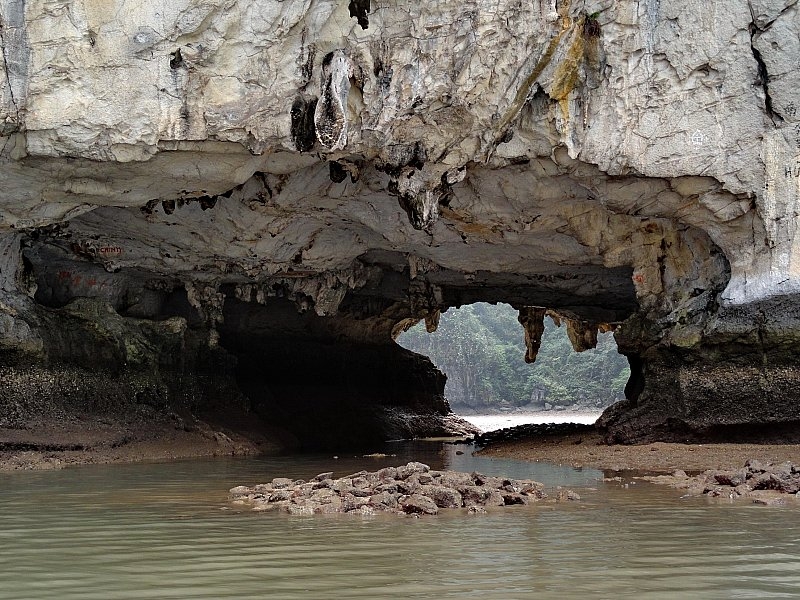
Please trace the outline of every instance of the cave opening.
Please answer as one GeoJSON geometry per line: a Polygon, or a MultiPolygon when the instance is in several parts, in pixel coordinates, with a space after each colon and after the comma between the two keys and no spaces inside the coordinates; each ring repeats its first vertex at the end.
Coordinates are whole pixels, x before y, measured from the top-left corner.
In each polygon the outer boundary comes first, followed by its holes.
{"type": "Polygon", "coordinates": [[[629,371],[608,330],[628,319],[637,307],[630,267],[571,266],[568,270],[539,262],[537,276],[477,271],[468,275],[401,252],[373,251],[365,254],[333,280],[303,272],[291,272],[262,283],[189,284],[143,268],[108,269],[91,252],[99,243],[76,244],[71,238],[43,237],[20,249],[28,264],[25,280],[30,280],[31,314],[48,325],[41,334],[49,368],[64,371],[49,384],[55,398],[77,378],[83,381],[102,374],[91,394],[108,397],[102,377],[114,384],[120,420],[145,404],[157,406],[153,414],[177,415],[187,428],[200,421],[234,432],[235,419],[280,441],[281,446],[310,450],[375,446],[385,440],[472,433],[473,428],[453,415],[525,413],[541,410],[556,420],[581,408],[596,417],[604,407],[621,399],[629,371]],[[407,344],[414,329],[395,343],[397,334],[421,318],[433,329],[442,315],[439,333],[424,337],[441,351],[407,344]],[[444,340],[450,330],[460,333],[457,353],[444,340]],[[469,359],[466,365],[446,361],[454,358],[469,359]],[[451,377],[447,391],[442,371],[451,377]]]}
{"type": "Polygon", "coordinates": [[[490,415],[504,415],[516,418],[487,420],[486,425],[534,418],[549,421],[574,421],[593,422],[602,410],[614,403],[625,399],[625,389],[630,377],[629,363],[625,356],[619,353],[612,332],[600,332],[597,336],[597,346],[578,353],[573,348],[566,331],[555,314],[545,319],[541,345],[533,365],[525,363],[526,346],[517,311],[508,304],[475,303],[459,308],[453,308],[442,314],[435,331],[428,333],[424,323],[419,323],[400,335],[396,341],[403,347],[426,356],[447,376],[445,394],[453,411],[461,416],[490,415]]]}

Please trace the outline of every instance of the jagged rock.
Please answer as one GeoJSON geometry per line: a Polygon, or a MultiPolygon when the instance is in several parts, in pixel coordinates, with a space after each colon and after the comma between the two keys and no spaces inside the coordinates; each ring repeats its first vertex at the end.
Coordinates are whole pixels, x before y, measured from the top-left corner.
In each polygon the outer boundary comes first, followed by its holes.
{"type": "Polygon", "coordinates": [[[386,484],[381,484],[375,487],[375,491],[379,493],[385,492],[393,495],[398,492],[399,488],[397,483],[390,483],[386,484]]]}
{"type": "Polygon", "coordinates": [[[291,515],[312,515],[316,512],[315,507],[311,504],[307,502],[301,502],[297,503],[291,503],[286,506],[286,511],[291,515]]]}
{"type": "Polygon", "coordinates": [[[401,494],[408,495],[412,495],[416,493],[421,489],[422,485],[419,480],[414,474],[405,480],[398,481],[397,486],[397,491],[401,494]]]}
{"type": "Polygon", "coordinates": [[[382,481],[387,481],[396,479],[398,474],[397,468],[393,467],[386,467],[376,472],[376,478],[382,481]]]}
{"type": "Polygon", "coordinates": [[[370,505],[381,510],[390,510],[396,508],[398,502],[397,495],[388,491],[384,491],[373,495],[370,498],[370,505]]]}
{"type": "Polygon", "coordinates": [[[280,489],[271,493],[267,500],[270,502],[282,502],[290,500],[293,496],[293,492],[292,492],[287,489],[280,489]]]}
{"type": "Polygon", "coordinates": [[[341,507],[341,501],[336,497],[335,501],[327,504],[323,504],[315,508],[315,514],[332,514],[342,512],[341,507]]]}
{"type": "Polygon", "coordinates": [[[500,493],[503,499],[505,505],[527,504],[527,498],[521,494],[513,492],[504,491],[500,493]]]}
{"type": "Polygon", "coordinates": [[[714,474],[715,481],[721,485],[733,487],[736,487],[744,484],[747,479],[747,472],[729,473],[723,472],[714,474]]]}
{"type": "Polygon", "coordinates": [[[463,500],[461,495],[457,490],[441,485],[424,485],[421,489],[422,494],[434,501],[437,507],[442,508],[459,508],[463,506],[463,500]]]}
{"type": "Polygon", "coordinates": [[[335,497],[335,493],[331,490],[327,488],[323,488],[312,491],[311,498],[318,502],[322,504],[326,504],[331,502],[333,497],[335,497]]]}
{"type": "Polygon", "coordinates": [[[497,490],[490,490],[488,493],[484,502],[484,506],[489,507],[505,506],[507,504],[505,500],[504,494],[497,490]]]}
{"type": "Polygon", "coordinates": [[[486,488],[479,486],[469,485],[460,487],[458,491],[460,492],[464,506],[468,507],[477,506],[483,506],[486,502],[489,492],[486,488]]]}
{"type": "Polygon", "coordinates": [[[286,488],[294,484],[294,480],[287,478],[274,478],[271,483],[272,487],[275,489],[279,489],[286,488]]]}
{"type": "Polygon", "coordinates": [[[422,514],[433,515],[438,514],[439,510],[434,500],[426,496],[418,494],[411,494],[413,495],[401,497],[399,504],[402,511],[408,514],[422,514]]]}
{"type": "MultiPolygon", "coordinates": [[[[438,484],[456,489],[464,485],[473,485],[475,484],[473,476],[470,474],[450,471],[446,471],[441,473],[440,477],[437,480],[438,484]]],[[[488,477],[486,482],[477,485],[490,484],[488,477]]]]}
{"type": "Polygon", "coordinates": [[[414,474],[427,473],[430,471],[430,466],[417,462],[411,462],[406,465],[400,466],[396,468],[396,472],[395,479],[407,479],[414,474]]]}

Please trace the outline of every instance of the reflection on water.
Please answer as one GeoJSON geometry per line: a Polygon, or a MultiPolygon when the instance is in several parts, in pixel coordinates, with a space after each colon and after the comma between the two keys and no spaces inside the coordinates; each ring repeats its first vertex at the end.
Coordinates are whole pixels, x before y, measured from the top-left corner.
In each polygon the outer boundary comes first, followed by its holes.
{"type": "Polygon", "coordinates": [[[162,464],[97,466],[62,471],[0,475],[0,599],[223,598],[531,598],[535,597],[738,598],[795,598],[800,586],[800,510],[797,505],[770,507],[680,499],[674,490],[639,483],[626,489],[599,481],[599,472],[471,457],[468,448],[419,444],[391,444],[387,459],[307,456],[257,459],[223,459],[162,464]],[[549,486],[564,485],[579,489],[583,502],[511,508],[481,517],[447,513],[428,519],[368,518],[339,515],[300,517],[233,509],[226,504],[228,487],[267,481],[276,476],[309,477],[330,469],[340,476],[364,468],[373,469],[414,459],[423,460],[434,467],[536,478],[549,486]]]}

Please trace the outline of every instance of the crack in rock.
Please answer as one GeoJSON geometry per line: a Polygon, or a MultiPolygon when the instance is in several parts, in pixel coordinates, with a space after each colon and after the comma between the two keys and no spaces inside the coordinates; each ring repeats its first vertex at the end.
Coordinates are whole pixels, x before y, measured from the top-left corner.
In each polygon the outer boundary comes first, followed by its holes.
{"type": "Polygon", "coordinates": [[[757,82],[762,88],[764,93],[765,109],[767,114],[774,125],[784,121],[783,117],[773,108],[773,103],[769,88],[769,81],[770,79],[766,64],[760,52],[755,46],[755,42],[762,30],[756,25],[755,16],[749,26],[749,30],[751,41],[750,47],[754,58],[757,64],[758,77],[757,82]]]}

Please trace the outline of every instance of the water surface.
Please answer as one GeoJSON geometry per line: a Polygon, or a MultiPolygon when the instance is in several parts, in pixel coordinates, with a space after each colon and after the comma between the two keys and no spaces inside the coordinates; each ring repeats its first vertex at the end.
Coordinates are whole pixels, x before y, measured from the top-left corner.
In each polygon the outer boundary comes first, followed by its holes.
{"type": "Polygon", "coordinates": [[[203,460],[172,463],[81,467],[62,471],[0,474],[0,599],[297,598],[788,598],[800,595],[800,509],[793,503],[784,508],[680,498],[677,491],[641,483],[624,486],[602,482],[600,472],[469,456],[469,448],[416,443],[389,446],[399,456],[384,459],[322,456],[203,460]],[[482,517],[451,513],[424,519],[330,515],[309,517],[247,511],[227,504],[227,489],[236,485],[268,481],[274,476],[309,477],[331,469],[339,476],[364,468],[373,468],[420,459],[434,466],[538,479],[550,486],[568,486],[582,494],[580,503],[509,508],[482,517]]]}

